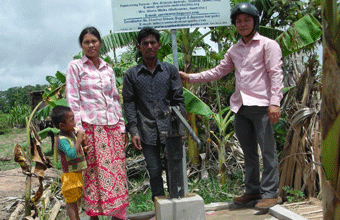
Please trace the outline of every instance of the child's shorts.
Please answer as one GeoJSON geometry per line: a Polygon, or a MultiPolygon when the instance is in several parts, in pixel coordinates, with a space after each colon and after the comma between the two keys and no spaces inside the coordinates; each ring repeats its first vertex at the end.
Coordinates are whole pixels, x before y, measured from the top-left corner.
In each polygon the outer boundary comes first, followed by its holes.
{"type": "Polygon", "coordinates": [[[65,198],[67,204],[68,203],[73,203],[77,201],[82,195],[83,183],[82,173],[64,173],[61,175],[62,189],[62,193],[65,198]]]}

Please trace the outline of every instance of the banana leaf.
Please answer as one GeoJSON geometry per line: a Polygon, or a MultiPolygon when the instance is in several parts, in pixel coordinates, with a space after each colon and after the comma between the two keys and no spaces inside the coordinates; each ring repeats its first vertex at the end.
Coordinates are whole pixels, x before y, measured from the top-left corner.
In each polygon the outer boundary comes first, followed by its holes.
{"type": "Polygon", "coordinates": [[[118,87],[122,85],[123,85],[123,77],[117,77],[116,80],[116,86],[118,87]]]}
{"type": "Polygon", "coordinates": [[[285,87],[282,89],[282,93],[285,94],[286,93],[291,89],[295,87],[296,86],[292,86],[290,87],[285,87]]]}
{"type": "MultiPolygon", "coordinates": [[[[64,78],[64,81],[62,81],[58,78],[53,76],[46,76],[46,79],[50,84],[52,88],[56,88],[61,86],[65,84],[65,80],[64,78]]],[[[57,76],[57,73],[59,77],[63,76],[59,74],[62,74],[58,71],[56,74],[57,76]]],[[[65,78],[65,76],[63,77],[65,78]]]]}
{"type": "Polygon", "coordinates": [[[36,116],[39,121],[42,120],[44,120],[49,117],[53,108],[51,105],[47,105],[36,112],[36,116]]]}
{"type": "Polygon", "coordinates": [[[259,33],[264,36],[265,36],[274,40],[282,34],[284,32],[281,30],[272,28],[264,26],[260,26],[259,29],[259,33]]]}
{"type": "Polygon", "coordinates": [[[48,103],[52,103],[56,101],[65,95],[62,94],[65,94],[65,84],[63,84],[63,85],[55,89],[51,90],[50,91],[51,87],[45,90],[45,91],[42,96],[43,100],[48,103]]]}
{"type": "Polygon", "coordinates": [[[45,102],[52,102],[60,98],[65,92],[65,86],[66,78],[65,74],[58,71],[57,71],[54,78],[54,76],[46,76],[46,80],[50,83],[49,88],[47,88],[42,96],[45,102]]]}
{"type": "Polygon", "coordinates": [[[66,99],[58,99],[58,100],[51,102],[49,102],[49,105],[48,105],[36,112],[36,116],[38,120],[44,120],[49,117],[50,117],[51,112],[53,108],[54,107],[58,105],[67,106],[67,104],[66,99]]]}
{"type": "Polygon", "coordinates": [[[286,56],[290,54],[298,51],[304,48],[317,42],[320,38],[322,34],[322,29],[321,25],[316,18],[311,15],[307,14],[299,20],[297,21],[277,38],[276,37],[276,41],[280,44],[283,56],[286,56]]]}
{"type": "Polygon", "coordinates": [[[39,135],[41,139],[45,139],[48,135],[49,132],[53,132],[54,135],[57,135],[58,134],[60,130],[56,128],[52,128],[48,127],[49,128],[45,128],[44,130],[38,132],[38,136],[39,135]]]}
{"type": "Polygon", "coordinates": [[[50,103],[51,106],[54,107],[58,105],[67,106],[67,104],[66,99],[59,99],[54,102],[50,103]]]}
{"type": "Polygon", "coordinates": [[[66,83],[66,75],[63,73],[59,71],[57,71],[56,76],[56,77],[62,84],[66,83]]]}
{"type": "MultiPolygon", "coordinates": [[[[179,69],[182,70],[184,69],[184,57],[183,53],[179,52],[178,53],[178,61],[179,69]]],[[[174,63],[173,60],[173,54],[171,53],[169,54],[165,57],[164,56],[163,62],[172,63],[172,64],[174,63]]]]}
{"type": "Polygon", "coordinates": [[[201,115],[207,117],[210,115],[214,114],[211,110],[208,105],[207,105],[196,96],[188,90],[185,88],[183,88],[183,93],[185,100],[186,110],[191,113],[201,115]]]}

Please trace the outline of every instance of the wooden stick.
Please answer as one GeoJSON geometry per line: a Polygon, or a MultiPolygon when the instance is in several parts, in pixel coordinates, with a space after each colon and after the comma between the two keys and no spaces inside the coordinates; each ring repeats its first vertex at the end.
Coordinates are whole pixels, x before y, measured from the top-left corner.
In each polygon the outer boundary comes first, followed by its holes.
{"type": "Polygon", "coordinates": [[[300,213],[300,215],[307,215],[317,213],[321,213],[324,211],[321,209],[313,211],[312,211],[300,213]]]}
{"type": "Polygon", "coordinates": [[[55,163],[58,162],[58,153],[56,143],[56,136],[54,136],[50,138],[54,138],[53,145],[54,143],[53,150],[53,160],[55,163]]]}
{"type": "Polygon", "coordinates": [[[282,205],[284,207],[293,206],[306,204],[310,204],[312,202],[309,201],[305,201],[307,202],[299,202],[286,204],[282,205]]]}
{"type": "MultiPolygon", "coordinates": [[[[31,206],[30,202],[31,192],[31,175],[27,175],[26,177],[25,188],[25,216],[30,216],[31,214],[31,206]]],[[[32,163],[31,150],[30,131],[30,121],[29,121],[26,116],[25,120],[26,119],[27,128],[26,129],[27,135],[26,139],[27,147],[26,151],[27,151],[28,164],[29,166],[28,171],[31,172],[32,163]]]]}
{"type": "Polygon", "coordinates": [[[10,220],[15,220],[19,219],[18,214],[19,216],[20,212],[22,212],[24,208],[24,205],[20,203],[16,208],[15,210],[11,215],[9,219],[10,220]]]}
{"type": "Polygon", "coordinates": [[[48,219],[49,220],[55,220],[59,212],[61,205],[61,203],[58,199],[55,205],[51,211],[50,215],[48,219]]]}
{"type": "Polygon", "coordinates": [[[46,189],[42,197],[43,199],[44,197],[44,204],[46,208],[47,208],[50,202],[51,192],[50,191],[50,187],[46,189]]]}

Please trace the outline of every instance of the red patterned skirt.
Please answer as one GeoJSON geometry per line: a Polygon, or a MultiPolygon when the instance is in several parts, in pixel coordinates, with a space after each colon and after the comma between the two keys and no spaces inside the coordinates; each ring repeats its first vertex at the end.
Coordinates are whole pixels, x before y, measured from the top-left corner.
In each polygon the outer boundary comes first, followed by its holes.
{"type": "Polygon", "coordinates": [[[83,126],[88,137],[88,142],[90,149],[87,155],[87,168],[84,172],[84,189],[83,191],[85,203],[85,208],[86,214],[92,217],[101,215],[108,216],[114,216],[121,219],[126,219],[126,209],[129,204],[128,199],[128,193],[124,147],[120,127],[115,125],[111,126],[93,125],[83,122],[83,126]]]}

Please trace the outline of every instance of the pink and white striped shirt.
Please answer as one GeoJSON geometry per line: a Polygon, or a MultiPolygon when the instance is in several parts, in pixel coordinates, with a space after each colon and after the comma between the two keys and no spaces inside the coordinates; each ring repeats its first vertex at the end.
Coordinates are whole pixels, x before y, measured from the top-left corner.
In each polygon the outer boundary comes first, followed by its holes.
{"type": "Polygon", "coordinates": [[[66,98],[68,105],[74,113],[77,128],[84,130],[82,126],[82,122],[86,122],[90,124],[101,125],[119,125],[122,133],[125,133],[125,123],[122,114],[121,103],[118,91],[116,87],[116,81],[114,73],[111,67],[104,61],[100,59],[100,64],[98,69],[94,66],[93,62],[85,56],[80,59],[71,61],[67,68],[66,77],[66,98]]]}
{"type": "Polygon", "coordinates": [[[246,106],[267,106],[271,105],[280,106],[280,102],[282,98],[283,80],[281,65],[282,52],[277,42],[273,40],[256,33],[246,45],[241,39],[228,50],[220,64],[214,68],[197,74],[189,74],[189,83],[200,83],[219,79],[235,69],[236,86],[235,91],[231,97],[230,102],[231,110],[236,113],[237,113],[242,104],[246,106]]]}

